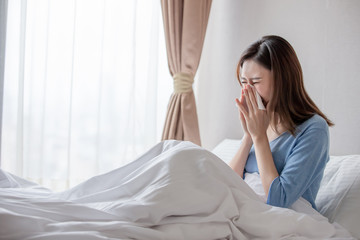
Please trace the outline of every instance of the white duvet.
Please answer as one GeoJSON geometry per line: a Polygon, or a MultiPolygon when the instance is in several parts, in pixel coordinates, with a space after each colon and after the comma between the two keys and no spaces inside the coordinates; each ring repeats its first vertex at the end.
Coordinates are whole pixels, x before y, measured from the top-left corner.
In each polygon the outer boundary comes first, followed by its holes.
{"type": "Polygon", "coordinates": [[[215,155],[189,142],[165,141],[158,144],[141,157],[126,166],[90,179],[74,188],[60,193],[54,193],[3,171],[0,172],[0,239],[111,239],[187,239],[191,240],[200,239],[208,240],[213,239],[352,239],[345,230],[331,224],[323,217],[305,206],[298,209],[301,213],[294,210],[274,207],[264,204],[262,199],[225,163],[215,155]]]}

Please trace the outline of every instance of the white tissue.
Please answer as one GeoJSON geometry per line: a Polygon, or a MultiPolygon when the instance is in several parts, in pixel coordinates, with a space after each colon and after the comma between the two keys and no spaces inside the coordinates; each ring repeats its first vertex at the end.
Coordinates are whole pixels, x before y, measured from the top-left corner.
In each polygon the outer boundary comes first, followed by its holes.
{"type": "Polygon", "coordinates": [[[264,106],[261,98],[258,92],[255,90],[256,94],[257,103],[258,105],[258,109],[262,110],[266,110],[264,106]]]}
{"type": "MultiPolygon", "coordinates": [[[[263,104],[261,97],[258,92],[257,92],[255,88],[253,89],[255,89],[256,97],[258,108],[258,109],[262,110],[266,110],[264,105],[263,104]]],[[[250,86],[254,87],[251,85],[250,85],[250,86]]],[[[241,97],[240,98],[241,100],[241,97]]]]}

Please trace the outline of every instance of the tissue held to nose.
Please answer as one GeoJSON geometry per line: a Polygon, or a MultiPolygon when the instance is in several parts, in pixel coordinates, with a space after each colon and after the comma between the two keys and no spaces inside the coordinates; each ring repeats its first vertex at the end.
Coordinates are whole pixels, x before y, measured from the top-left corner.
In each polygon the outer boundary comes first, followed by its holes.
{"type": "MultiPolygon", "coordinates": [[[[255,88],[253,89],[255,89],[256,97],[258,108],[258,109],[262,110],[266,110],[264,105],[263,104],[260,94],[257,92],[255,88]]],[[[253,87],[252,84],[251,86],[253,87]]],[[[241,95],[240,98],[241,100],[241,95]]]]}
{"type": "Polygon", "coordinates": [[[260,94],[255,90],[256,94],[256,96],[258,107],[260,110],[266,110],[263,104],[260,94]]]}

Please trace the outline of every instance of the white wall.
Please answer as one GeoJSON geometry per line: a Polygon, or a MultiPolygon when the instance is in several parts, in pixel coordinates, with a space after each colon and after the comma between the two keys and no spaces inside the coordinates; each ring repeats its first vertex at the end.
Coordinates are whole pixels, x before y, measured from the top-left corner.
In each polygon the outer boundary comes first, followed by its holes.
{"type": "Polygon", "coordinates": [[[300,1],[290,0],[213,0],[204,47],[197,76],[195,89],[202,145],[206,148],[211,149],[224,138],[241,138],[242,132],[235,101],[240,92],[235,73],[237,62],[243,50],[250,44],[264,35],[273,34],[282,36],[290,42],[295,49],[303,68],[305,85],[308,92],[318,106],[336,125],[330,129],[330,155],[360,154],[360,23],[360,0],[304,0],[300,1]]]}

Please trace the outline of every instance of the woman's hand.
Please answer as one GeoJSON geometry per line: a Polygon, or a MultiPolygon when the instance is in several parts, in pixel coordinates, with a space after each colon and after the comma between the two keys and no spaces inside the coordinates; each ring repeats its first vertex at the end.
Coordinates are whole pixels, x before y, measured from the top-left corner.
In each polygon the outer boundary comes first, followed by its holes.
{"type": "Polygon", "coordinates": [[[243,114],[240,110],[240,106],[244,106],[242,107],[247,110],[248,108],[245,101],[244,90],[245,89],[242,89],[241,94],[240,100],[236,98],[236,103],[239,109],[239,119],[240,119],[244,134],[244,138],[251,138],[249,131],[248,131],[246,122],[245,118],[243,114]]]}
{"type": "Polygon", "coordinates": [[[266,136],[266,131],[269,125],[269,119],[267,113],[267,111],[258,109],[258,105],[257,103],[255,90],[253,86],[246,85],[241,98],[244,96],[244,100],[245,104],[242,104],[242,101],[238,104],[240,112],[242,124],[245,132],[244,126],[246,126],[246,130],[251,136],[253,140],[260,137],[266,136]]]}
{"type": "Polygon", "coordinates": [[[244,91],[245,100],[247,109],[241,104],[239,106],[241,114],[244,116],[247,128],[253,142],[255,150],[255,154],[260,175],[261,180],[266,196],[268,196],[269,191],[271,184],[275,178],[279,175],[275,166],[272,155],[266,132],[269,125],[269,119],[266,110],[262,110],[258,109],[256,98],[256,91],[253,86],[246,85],[244,91]]]}

